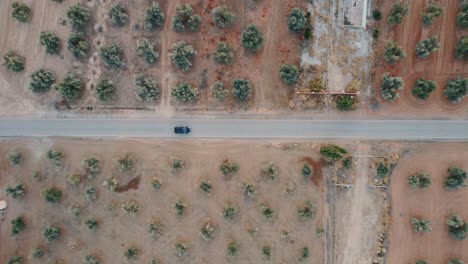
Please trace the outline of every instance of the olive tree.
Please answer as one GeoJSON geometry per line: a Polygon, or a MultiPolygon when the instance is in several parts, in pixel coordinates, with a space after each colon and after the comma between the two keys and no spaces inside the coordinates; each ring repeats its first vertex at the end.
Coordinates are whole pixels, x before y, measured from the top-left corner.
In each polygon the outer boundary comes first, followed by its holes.
{"type": "Polygon", "coordinates": [[[50,203],[58,203],[61,201],[62,195],[62,191],[55,187],[51,187],[47,188],[42,192],[42,196],[44,196],[45,200],[50,203]]]}
{"type": "Polygon", "coordinates": [[[449,233],[454,239],[459,240],[463,240],[466,238],[466,234],[468,231],[468,225],[461,216],[457,215],[452,216],[446,220],[446,223],[449,227],[449,233]]]}
{"type": "Polygon", "coordinates": [[[181,71],[186,71],[190,70],[192,66],[192,62],[193,58],[197,55],[197,53],[192,46],[187,44],[183,41],[182,41],[177,42],[172,44],[172,49],[170,55],[173,61],[173,62],[177,68],[183,70],[181,71]]]}
{"type": "Polygon", "coordinates": [[[458,167],[450,167],[448,171],[447,176],[444,182],[445,189],[454,190],[462,188],[466,186],[465,180],[467,179],[467,172],[464,170],[458,167]]]}
{"type": "Polygon", "coordinates": [[[229,91],[227,90],[222,82],[216,81],[210,88],[211,91],[215,100],[220,101],[220,102],[225,100],[229,94],[229,91]]]}
{"type": "Polygon", "coordinates": [[[458,59],[468,60],[468,36],[463,36],[458,43],[456,48],[455,57],[458,59]]]}
{"type": "Polygon", "coordinates": [[[399,95],[400,97],[399,91],[403,89],[404,85],[404,84],[403,80],[399,77],[393,77],[388,74],[389,73],[385,73],[383,79],[381,86],[382,93],[381,93],[383,98],[387,101],[392,102],[399,98],[399,95]]]}
{"type": "Polygon", "coordinates": [[[124,57],[123,50],[119,45],[115,43],[110,43],[112,44],[104,46],[99,50],[99,54],[101,58],[107,66],[114,68],[119,68],[125,65],[123,55],[124,57]]]}
{"type": "Polygon", "coordinates": [[[420,13],[421,21],[422,19],[423,24],[427,26],[432,24],[436,18],[442,15],[443,11],[443,10],[438,3],[431,3],[426,10],[426,11],[420,13]]]}
{"type": "Polygon", "coordinates": [[[240,167],[236,162],[225,159],[220,165],[220,170],[224,176],[231,176],[235,174],[239,171],[240,167]]]}
{"type": "Polygon", "coordinates": [[[128,16],[126,7],[120,4],[116,4],[111,7],[108,14],[111,21],[113,25],[118,26],[123,26],[127,24],[129,20],[129,16],[128,16]]]}
{"type": "Polygon", "coordinates": [[[242,38],[242,43],[247,50],[255,51],[259,50],[262,46],[264,41],[264,38],[259,28],[253,24],[249,24],[243,32],[242,35],[241,40],[242,38]]]}
{"type": "Polygon", "coordinates": [[[406,53],[404,52],[402,48],[392,41],[389,41],[386,46],[385,49],[384,57],[387,62],[394,65],[398,63],[398,62],[406,57],[406,53]]]}
{"type": "Polygon", "coordinates": [[[13,236],[17,235],[21,232],[26,228],[26,224],[25,220],[23,216],[20,216],[15,218],[10,222],[12,226],[11,229],[11,236],[13,236]]]}
{"type": "Polygon", "coordinates": [[[316,210],[316,205],[311,201],[309,200],[305,202],[297,208],[297,214],[299,219],[302,220],[308,220],[314,217],[316,210]]]}
{"type": "Polygon", "coordinates": [[[207,220],[202,226],[200,229],[200,236],[203,240],[208,241],[213,239],[214,238],[214,234],[216,229],[214,223],[211,221],[213,220],[207,220]]]}
{"type": "Polygon", "coordinates": [[[423,100],[426,100],[432,92],[436,90],[436,83],[430,80],[426,80],[422,77],[417,80],[413,89],[412,90],[412,94],[416,97],[423,100]]]}
{"type": "Polygon", "coordinates": [[[22,264],[24,263],[24,259],[23,257],[19,255],[16,255],[9,259],[10,260],[6,263],[9,264],[22,264]]]}
{"type": "Polygon", "coordinates": [[[432,230],[431,226],[431,222],[432,221],[423,219],[415,218],[414,217],[410,219],[410,221],[413,227],[414,231],[418,233],[423,232],[431,232],[432,230]]]}
{"type": "Polygon", "coordinates": [[[429,38],[424,40],[423,40],[416,45],[415,51],[416,53],[419,57],[424,59],[428,57],[432,52],[436,51],[440,48],[440,44],[436,41],[438,40],[433,36],[429,38]]]}
{"type": "Polygon", "coordinates": [[[7,160],[11,163],[9,164],[16,165],[20,165],[23,161],[23,154],[20,152],[12,152],[7,155],[7,160]]]}
{"type": "Polygon", "coordinates": [[[59,166],[61,163],[63,158],[63,154],[62,152],[57,150],[51,149],[46,154],[47,159],[52,162],[57,166],[59,166]]]}
{"type": "Polygon", "coordinates": [[[59,239],[59,238],[61,234],[61,229],[59,226],[53,225],[52,225],[45,227],[42,233],[43,235],[46,239],[46,241],[51,242],[59,239]]]}
{"type": "Polygon", "coordinates": [[[461,102],[466,95],[468,90],[468,78],[463,79],[459,77],[458,78],[450,80],[447,81],[447,84],[444,93],[448,100],[452,102],[453,104],[461,102]]]}
{"type": "Polygon", "coordinates": [[[233,61],[233,57],[234,55],[232,46],[228,44],[225,42],[217,42],[217,47],[214,58],[215,62],[219,63],[220,64],[231,65],[233,61]]]}
{"type": "Polygon", "coordinates": [[[288,19],[288,26],[291,31],[298,33],[302,32],[303,31],[307,24],[307,20],[306,15],[304,11],[297,7],[294,7],[290,12],[288,19]]]}
{"type": "Polygon", "coordinates": [[[101,264],[101,261],[97,256],[93,255],[86,255],[83,259],[83,263],[86,264],[101,264]]]}
{"type": "Polygon", "coordinates": [[[218,6],[216,7],[212,10],[213,22],[216,25],[221,28],[225,28],[231,26],[234,21],[235,17],[234,13],[230,11],[228,7],[225,5],[221,5],[223,6],[218,6]]]}
{"type": "Polygon", "coordinates": [[[398,2],[392,5],[387,21],[390,25],[394,25],[399,24],[401,23],[408,12],[408,5],[403,3],[404,2],[398,2]]]}
{"type": "Polygon", "coordinates": [[[232,93],[233,95],[237,100],[238,101],[242,103],[246,102],[250,99],[252,90],[252,86],[249,80],[245,79],[234,79],[233,84],[232,93]]]}
{"type": "Polygon", "coordinates": [[[88,228],[90,231],[95,232],[96,232],[99,225],[99,224],[95,217],[89,217],[85,222],[85,224],[88,228]]]}
{"type": "Polygon", "coordinates": [[[115,91],[115,86],[113,82],[107,79],[100,79],[96,86],[96,94],[100,101],[108,101],[112,99],[114,95],[115,91]]]}
{"type": "Polygon", "coordinates": [[[26,186],[22,183],[21,182],[13,186],[7,185],[5,188],[5,193],[7,196],[11,196],[14,199],[18,199],[23,198],[26,192],[26,186]]]}
{"type": "Polygon", "coordinates": [[[32,92],[37,93],[41,93],[46,91],[50,89],[50,87],[54,84],[55,80],[55,78],[54,74],[50,71],[39,69],[39,70],[32,72],[30,76],[31,80],[29,84],[29,88],[32,92]]]}
{"type": "Polygon", "coordinates": [[[292,85],[296,83],[297,83],[299,75],[299,69],[296,65],[290,64],[283,64],[280,69],[280,70],[279,74],[281,79],[285,84],[292,85]]]}
{"type": "Polygon", "coordinates": [[[61,46],[61,42],[59,37],[55,33],[51,32],[47,32],[43,31],[40,35],[40,44],[45,46],[46,48],[46,52],[51,55],[58,54],[59,54],[61,46]]]}
{"type": "Polygon", "coordinates": [[[68,40],[68,49],[75,57],[80,58],[85,57],[87,54],[90,48],[90,46],[84,34],[85,33],[77,32],[72,32],[69,37],[68,40]]]}
{"type": "Polygon", "coordinates": [[[181,257],[182,257],[186,256],[187,252],[190,248],[190,244],[188,242],[181,240],[175,244],[175,248],[176,256],[181,257]]]}
{"type": "Polygon", "coordinates": [[[63,82],[54,86],[55,90],[56,90],[64,97],[69,100],[74,100],[78,99],[81,95],[82,89],[83,84],[81,79],[73,74],[69,74],[63,81],[63,82]]]}
{"type": "Polygon", "coordinates": [[[159,54],[155,49],[154,44],[151,42],[146,38],[142,38],[137,41],[136,46],[136,52],[138,56],[143,58],[147,63],[155,63],[159,58],[159,54]]]}
{"type": "Polygon", "coordinates": [[[460,259],[453,259],[449,260],[447,264],[464,264],[464,262],[460,259]]]}
{"type": "Polygon", "coordinates": [[[355,100],[353,95],[348,95],[345,94],[341,95],[337,95],[334,97],[334,101],[338,110],[343,111],[349,111],[353,110],[356,100],[355,100]]]}
{"type": "Polygon", "coordinates": [[[14,51],[8,51],[3,57],[4,63],[3,61],[3,65],[8,69],[14,72],[19,72],[23,70],[24,70],[25,58],[16,52],[14,51]]]}
{"type": "Polygon", "coordinates": [[[461,3],[462,11],[458,14],[457,19],[457,23],[458,27],[463,28],[461,29],[468,27],[468,2],[465,0],[463,0],[461,3]]]}
{"type": "Polygon", "coordinates": [[[198,99],[199,91],[198,93],[198,88],[194,87],[189,83],[179,83],[174,89],[173,87],[171,94],[177,103],[193,103],[197,101],[198,99]]]}
{"type": "Polygon", "coordinates": [[[32,13],[31,9],[26,5],[27,4],[17,2],[13,2],[11,5],[12,9],[12,17],[14,18],[18,21],[23,23],[27,22],[31,19],[32,13]]]}
{"type": "Polygon", "coordinates": [[[91,18],[91,14],[90,10],[86,7],[78,3],[69,7],[66,13],[67,16],[73,28],[77,29],[81,29],[87,26],[91,18]]]}
{"type": "Polygon", "coordinates": [[[132,248],[128,248],[125,252],[124,255],[128,260],[132,260],[137,259],[139,254],[139,250],[137,248],[133,247],[130,247],[132,248]]]}
{"type": "Polygon", "coordinates": [[[146,77],[142,74],[139,74],[135,76],[135,81],[136,93],[137,95],[141,100],[150,102],[154,101],[158,99],[160,95],[160,91],[159,84],[158,82],[150,78],[146,77]]]}
{"type": "Polygon", "coordinates": [[[347,150],[339,146],[335,145],[325,145],[320,148],[320,154],[326,158],[331,160],[334,161],[338,161],[342,159],[348,152],[347,150]]]}
{"type": "Polygon", "coordinates": [[[158,2],[154,2],[145,10],[144,19],[144,28],[147,30],[152,30],[157,27],[163,25],[164,22],[166,17],[162,10],[158,2]]]}
{"type": "Polygon", "coordinates": [[[188,29],[192,31],[197,31],[200,26],[202,21],[202,17],[198,14],[194,13],[192,6],[189,4],[184,4],[186,5],[181,5],[176,7],[176,14],[173,18],[173,23],[172,23],[174,32],[175,31],[184,31],[188,29]]]}
{"type": "Polygon", "coordinates": [[[416,173],[418,174],[411,175],[408,179],[408,185],[412,188],[420,188],[422,189],[427,188],[431,185],[432,181],[429,174],[421,173],[416,173]]]}
{"type": "Polygon", "coordinates": [[[136,164],[136,160],[135,156],[131,153],[129,153],[127,152],[117,157],[115,161],[116,165],[117,168],[122,172],[126,172],[134,168],[136,164]]]}

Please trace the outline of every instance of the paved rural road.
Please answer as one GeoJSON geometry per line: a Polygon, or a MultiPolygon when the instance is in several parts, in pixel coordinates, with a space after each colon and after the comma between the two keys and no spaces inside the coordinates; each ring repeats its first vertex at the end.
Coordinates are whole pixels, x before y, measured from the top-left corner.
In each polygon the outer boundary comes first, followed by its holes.
{"type": "Polygon", "coordinates": [[[44,118],[42,119],[0,119],[0,136],[58,136],[91,137],[187,137],[174,135],[173,127],[177,125],[187,125],[191,127],[193,132],[188,137],[207,138],[298,138],[387,139],[403,139],[420,140],[443,139],[449,140],[468,139],[468,121],[416,120],[289,120],[252,120],[230,119],[193,119],[189,120],[179,119],[83,119],[61,118],[44,118]]]}

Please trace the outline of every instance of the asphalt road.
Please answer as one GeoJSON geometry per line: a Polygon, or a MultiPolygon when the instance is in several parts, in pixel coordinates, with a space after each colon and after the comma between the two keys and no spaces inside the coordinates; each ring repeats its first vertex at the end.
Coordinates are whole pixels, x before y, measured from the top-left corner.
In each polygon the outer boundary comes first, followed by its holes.
{"type": "Polygon", "coordinates": [[[0,119],[0,136],[4,137],[13,136],[61,136],[84,137],[156,137],[171,138],[175,137],[218,138],[297,138],[348,139],[398,139],[421,140],[461,140],[468,139],[468,121],[416,120],[292,120],[276,120],[206,119],[193,119],[189,120],[179,119],[83,119],[61,118],[44,118],[42,119],[0,119]],[[173,134],[173,128],[177,125],[186,125],[191,127],[193,132],[188,136],[181,136],[173,134]]]}

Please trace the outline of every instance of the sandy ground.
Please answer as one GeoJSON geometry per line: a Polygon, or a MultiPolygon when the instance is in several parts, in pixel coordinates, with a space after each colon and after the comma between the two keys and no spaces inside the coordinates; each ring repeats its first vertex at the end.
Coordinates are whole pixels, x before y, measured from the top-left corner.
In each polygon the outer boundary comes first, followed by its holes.
{"type": "Polygon", "coordinates": [[[391,230],[388,263],[414,263],[418,258],[425,259],[430,263],[445,263],[451,258],[461,258],[465,263],[468,259],[468,240],[457,241],[448,236],[448,228],[444,220],[453,214],[458,214],[464,218],[468,219],[468,208],[466,204],[468,197],[468,189],[464,188],[456,191],[448,191],[444,189],[443,182],[447,169],[451,166],[458,166],[468,170],[468,144],[464,143],[448,143],[424,144],[414,148],[402,158],[392,174],[391,185],[392,207],[392,225],[391,230]],[[408,187],[407,180],[410,175],[420,172],[431,174],[432,184],[428,190],[413,190],[408,187]],[[415,234],[410,223],[410,217],[421,217],[432,221],[432,232],[425,234],[415,234]]]}
{"type": "MultiPolygon", "coordinates": [[[[81,263],[81,257],[92,253],[100,256],[105,263],[126,263],[123,253],[130,246],[136,246],[141,252],[136,263],[148,263],[154,256],[166,263],[227,263],[226,248],[228,241],[235,238],[240,244],[240,254],[232,259],[231,263],[264,263],[260,247],[270,245],[272,249],[271,263],[297,263],[300,247],[309,246],[311,258],[306,263],[324,263],[325,236],[316,234],[316,228],[324,228],[327,220],[325,193],[326,187],[318,172],[314,182],[306,181],[299,173],[305,159],[318,161],[317,149],[319,145],[309,142],[302,143],[261,141],[206,141],[138,140],[134,139],[116,140],[92,140],[52,138],[24,139],[2,139],[0,146],[0,156],[4,157],[11,151],[21,151],[25,157],[23,165],[15,168],[2,157],[0,187],[23,180],[27,188],[27,195],[21,200],[14,200],[7,196],[9,207],[5,219],[0,224],[0,262],[5,263],[16,252],[27,257],[34,246],[46,245],[47,253],[43,261],[28,260],[27,263],[48,263],[52,260],[62,259],[67,263],[81,263]],[[80,185],[72,188],[65,179],[71,173],[84,174],[80,162],[93,154],[102,161],[102,171],[93,179],[86,180],[80,185]],[[142,180],[136,190],[119,193],[111,192],[100,185],[104,178],[110,176],[118,177],[123,185],[138,176],[142,180]],[[125,152],[135,153],[137,160],[136,168],[128,173],[121,173],[115,168],[114,158],[125,152]],[[297,219],[295,208],[309,198],[317,204],[317,212],[313,220],[302,222],[297,219]],[[55,186],[63,190],[64,196],[60,204],[52,205],[45,202],[40,193],[45,187],[55,186]],[[46,243],[41,233],[43,227],[49,224],[56,224],[62,226],[63,234],[58,242],[46,243]],[[218,166],[226,157],[240,164],[240,172],[228,180],[223,178],[218,166]],[[141,207],[139,216],[129,216],[118,207],[113,213],[107,207],[112,204],[119,205],[131,199],[137,200],[141,207]],[[202,224],[208,218],[212,219],[217,227],[214,240],[210,242],[202,241],[198,233],[202,224]],[[267,181],[260,176],[260,170],[269,160],[279,167],[279,179],[275,182],[267,181]],[[226,222],[220,214],[226,200],[240,207],[239,216],[231,223],[226,222]],[[26,218],[27,226],[24,232],[15,237],[10,237],[10,220],[22,214],[26,218]],[[155,240],[148,235],[145,226],[152,219],[160,219],[165,226],[160,238],[155,240]],[[179,260],[175,257],[174,244],[178,239],[186,239],[191,245],[188,257],[179,260]],[[240,187],[244,179],[256,183],[258,191],[257,199],[246,199],[240,187]],[[46,151],[53,148],[63,151],[65,157],[61,166],[53,166],[45,157],[46,151]],[[277,214],[270,220],[266,220],[259,212],[258,203],[268,201],[277,214]],[[172,206],[180,198],[188,202],[187,215],[180,217],[176,216],[172,206]],[[90,215],[95,216],[101,225],[95,234],[88,231],[83,221],[90,215]],[[202,177],[210,180],[213,184],[213,193],[208,196],[199,191],[198,184],[202,177]],[[186,167],[179,172],[172,172],[168,165],[172,156],[186,161],[186,167]],[[85,186],[94,186],[99,190],[96,202],[88,202],[83,194],[85,186]],[[82,220],[74,221],[68,207],[74,204],[82,205],[82,220]],[[160,177],[164,182],[161,190],[155,192],[148,182],[155,176],[160,177]],[[37,182],[31,176],[33,170],[41,170],[44,179],[37,182]],[[257,234],[251,238],[246,230],[252,227],[258,228],[257,234]],[[287,230],[292,234],[290,239],[281,238],[281,230],[287,230]],[[285,186],[295,186],[295,193],[285,194],[285,186]],[[79,246],[74,249],[66,246],[75,241],[79,246]]],[[[2,192],[0,199],[6,198],[2,192]]]]}

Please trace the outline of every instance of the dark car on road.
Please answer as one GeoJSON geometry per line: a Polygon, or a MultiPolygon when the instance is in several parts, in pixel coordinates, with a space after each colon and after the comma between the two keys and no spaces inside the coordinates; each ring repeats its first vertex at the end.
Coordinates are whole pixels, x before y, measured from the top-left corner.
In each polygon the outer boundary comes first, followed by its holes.
{"type": "Polygon", "coordinates": [[[174,129],[174,133],[177,134],[182,134],[187,135],[191,133],[191,128],[187,126],[176,126],[174,129]]]}

